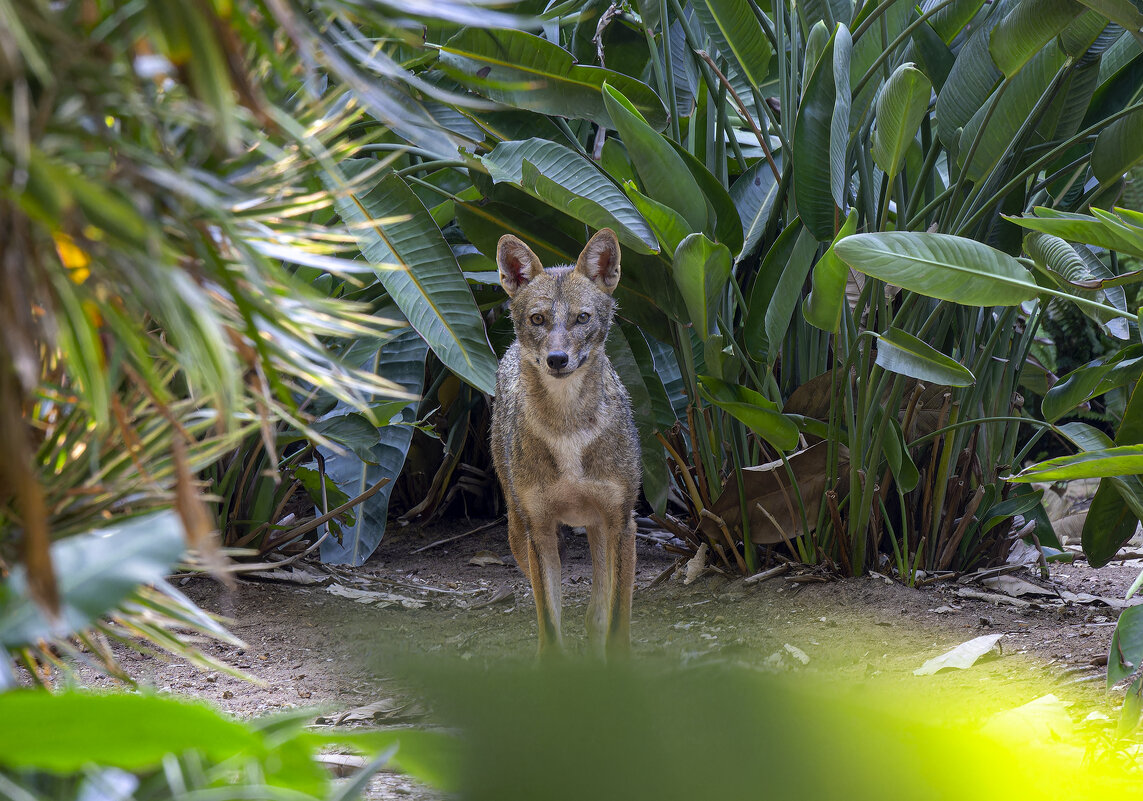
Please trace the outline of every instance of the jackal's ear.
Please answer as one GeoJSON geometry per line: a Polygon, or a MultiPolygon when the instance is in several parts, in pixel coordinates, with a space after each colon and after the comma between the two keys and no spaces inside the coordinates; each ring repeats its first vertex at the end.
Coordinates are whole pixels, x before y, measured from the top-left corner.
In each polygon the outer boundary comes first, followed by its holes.
{"type": "Polygon", "coordinates": [[[611,229],[605,228],[597,232],[586,245],[579,257],[575,269],[593,281],[600,289],[609,294],[613,293],[619,281],[620,275],[620,246],[615,234],[611,229]]]}
{"type": "Polygon", "coordinates": [[[500,238],[497,249],[497,263],[501,285],[511,299],[520,288],[542,272],[543,268],[538,258],[524,242],[512,235],[505,235],[500,238]]]}

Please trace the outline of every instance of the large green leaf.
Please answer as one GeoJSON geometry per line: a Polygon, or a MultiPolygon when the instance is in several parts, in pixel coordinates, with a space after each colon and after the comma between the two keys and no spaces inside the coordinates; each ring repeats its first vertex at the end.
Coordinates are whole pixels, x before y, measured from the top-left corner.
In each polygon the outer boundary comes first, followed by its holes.
{"type": "Polygon", "coordinates": [[[29,595],[25,568],[15,567],[7,580],[5,593],[0,593],[0,646],[11,648],[82,630],[117,607],[140,585],[161,582],[185,551],[181,522],[172,510],[129,519],[54,543],[51,551],[60,599],[58,619],[51,622],[29,595]]]}
{"type": "Polygon", "coordinates": [[[661,131],[667,124],[667,114],[662,102],[650,87],[638,80],[622,73],[598,67],[576,64],[572,54],[543,38],[520,30],[473,28],[465,28],[440,48],[438,63],[448,75],[470,86],[490,98],[510,105],[546,114],[590,120],[607,128],[615,127],[604,105],[601,92],[604,82],[608,82],[630,100],[652,127],[661,131]]]}
{"type": "MultiPolygon", "coordinates": [[[[417,403],[412,401],[402,411],[398,420],[379,429],[377,444],[372,447],[370,462],[365,462],[352,453],[325,453],[327,473],[348,496],[356,498],[383,478],[390,481],[359,506],[352,526],[343,526],[343,540],[325,539],[320,548],[321,560],[326,563],[360,565],[369,557],[383,538],[387,524],[389,501],[396,478],[402,469],[413,433],[417,403]]],[[[347,363],[382,374],[412,396],[422,392],[427,351],[424,341],[413,331],[407,331],[387,342],[381,347],[364,340],[356,342],[344,358],[347,363]]],[[[330,415],[337,416],[349,410],[340,403],[330,415]]]]}
{"type": "Polygon", "coordinates": [[[857,210],[852,208],[836,239],[814,266],[812,276],[812,288],[803,305],[803,314],[807,321],[818,328],[835,333],[839,330],[843,307],[846,301],[846,289],[850,272],[849,267],[836,256],[835,249],[837,242],[856,233],[857,210]]]}
{"type": "Polygon", "coordinates": [[[1143,110],[1137,110],[1115,121],[1098,135],[1092,153],[1090,162],[1092,171],[1101,184],[1105,185],[1118,180],[1133,167],[1143,161],[1143,110]]]}
{"type": "Polygon", "coordinates": [[[758,19],[752,10],[750,0],[702,0],[691,5],[696,15],[722,55],[737,66],[754,88],[760,87],[766,82],[772,47],[758,19]]]}
{"type": "MultiPolygon", "coordinates": [[[[337,192],[336,205],[340,216],[351,228],[363,253],[376,270],[379,279],[411,325],[425,340],[444,365],[477,389],[490,394],[494,392],[496,359],[489,343],[482,318],[456,259],[432,218],[416,196],[400,176],[390,172],[367,191],[337,192]]],[[[348,176],[358,175],[376,165],[371,159],[358,159],[344,162],[342,166],[348,176]]],[[[336,190],[332,178],[326,181],[336,190]]]]}
{"type": "Polygon", "coordinates": [[[777,406],[759,393],[740,385],[731,384],[709,376],[699,376],[699,389],[707,400],[730,414],[772,445],[786,451],[791,450],[798,445],[798,427],[790,418],[780,412],[777,406]]]}
{"type": "MultiPolygon", "coordinates": [[[[737,261],[751,256],[761,241],[775,204],[779,196],[780,181],[766,160],[760,159],[737,178],[731,186],[729,193],[734,203],[741,221],[743,230],[743,243],[740,251],[736,256],[737,261]]],[[[776,156],[777,166],[781,169],[782,162],[780,154],[776,156]]]]}
{"type": "Polygon", "coordinates": [[[1131,676],[1143,662],[1143,606],[1133,606],[1123,611],[1118,620],[1110,645],[1107,666],[1107,685],[1109,689],[1118,682],[1131,676]]]}
{"type": "Polygon", "coordinates": [[[986,306],[1012,306],[1035,298],[1040,291],[1028,271],[1012,257],[976,241],[949,235],[900,232],[854,235],[836,244],[835,251],[842,260],[859,271],[893,285],[939,299],[967,305],[986,306]]]}
{"type": "Polygon", "coordinates": [[[686,304],[690,318],[699,336],[704,338],[710,334],[714,323],[715,308],[722,296],[731,274],[731,253],[725,245],[713,242],[700,232],[688,236],[681,242],[676,250],[672,266],[674,278],[686,304]]]}
{"type": "Polygon", "coordinates": [[[924,74],[911,63],[905,63],[896,68],[883,87],[876,103],[876,124],[872,139],[872,153],[875,163],[891,178],[899,172],[909,148],[923,119],[927,114],[933,85],[924,74]]]}
{"type": "Polygon", "coordinates": [[[1005,215],[1005,219],[1027,229],[1045,232],[1073,242],[1080,242],[1143,257],[1143,226],[1133,226],[1119,218],[1097,217],[1089,215],[1057,211],[1043,207],[1034,207],[1035,216],[1014,217],[1005,215]]]}
{"type": "Polygon", "coordinates": [[[625,97],[611,86],[604,84],[603,99],[609,114],[625,145],[646,193],[657,202],[665,205],[679,213],[690,224],[690,232],[710,231],[707,218],[707,204],[701,192],[682,159],[657,131],[651,128],[625,97]]]}
{"type": "Polygon", "coordinates": [[[655,433],[658,427],[655,410],[656,403],[666,403],[666,396],[660,380],[655,376],[650,352],[642,341],[642,348],[637,356],[624,331],[613,329],[606,343],[607,354],[629,394],[640,442],[643,479],[643,491],[654,510],[660,513],[665,511],[670,480],[664,450],[655,433]]]}
{"type": "Polygon", "coordinates": [[[1088,451],[1047,460],[1032,465],[1007,479],[1014,482],[1062,481],[1085,478],[1101,478],[1143,474],[1143,445],[1124,445],[1101,450],[1088,451]]]}
{"type": "Polygon", "coordinates": [[[1122,348],[1109,358],[1097,359],[1071,371],[1054,384],[1045,395],[1041,407],[1041,413],[1047,422],[1054,422],[1089,400],[1115,388],[1136,382],[1143,373],[1143,345],[1136,344],[1122,348]]]}
{"type": "Polygon", "coordinates": [[[749,353],[758,359],[773,363],[781,342],[770,337],[788,307],[790,313],[784,317],[788,324],[802,286],[793,279],[800,275],[803,282],[817,248],[816,239],[796,218],[778,237],[764,258],[750,291],[747,316],[743,326],[744,342],[749,353]],[[780,308],[771,313],[771,306],[777,302],[780,308]]]}
{"type": "Polygon", "coordinates": [[[537,139],[501,143],[481,159],[495,183],[507,182],[596,229],[610,227],[615,230],[623,244],[642,254],[658,252],[657,240],[651,228],[624,194],[597,166],[583,155],[558,143],[537,139]]]}
{"type": "Polygon", "coordinates": [[[1013,76],[1045,45],[1065,29],[1085,8],[1073,0],[1023,0],[1000,21],[990,34],[990,52],[994,62],[1006,76],[1013,76]]]}
{"type": "Polygon", "coordinates": [[[1106,17],[1113,22],[1121,26],[1138,38],[1138,34],[1143,28],[1143,13],[1129,0],[1078,0],[1085,6],[1106,17]]]}
{"type": "Polygon", "coordinates": [[[1102,285],[1104,281],[1114,280],[1115,276],[1110,269],[1085,247],[1080,251],[1061,238],[1033,230],[1024,237],[1024,249],[1037,265],[1053,278],[1063,291],[1111,305],[1120,310],[1120,315],[1095,310],[1085,305],[1079,306],[1080,310],[1095,321],[1107,333],[1120,339],[1128,339],[1129,333],[1127,318],[1126,298],[1122,287],[1102,285]],[[1088,288],[1094,283],[1096,288],[1088,288]]]}
{"type": "Polygon", "coordinates": [[[625,181],[623,190],[636,208],[652,228],[665,254],[672,258],[678,245],[694,231],[685,218],[677,211],[643,194],[633,181],[625,181]]]}
{"type": "Polygon", "coordinates": [[[976,27],[965,44],[960,49],[938,96],[935,111],[939,137],[946,148],[955,148],[960,139],[960,131],[984,105],[1003,76],[994,64],[989,51],[989,34],[1000,14],[995,9],[984,21],[983,25],[976,27]]]}
{"type": "Polygon", "coordinates": [[[934,384],[953,386],[969,386],[976,382],[975,376],[967,368],[913,335],[899,328],[891,328],[887,333],[877,335],[878,345],[875,362],[886,370],[934,384]]]}
{"type": "Polygon", "coordinates": [[[848,140],[850,108],[850,92],[849,79],[851,44],[849,29],[843,24],[839,24],[809,80],[797,112],[793,136],[793,189],[798,213],[806,227],[820,241],[831,241],[835,234],[835,225],[847,206],[846,197],[848,182],[845,157],[848,140]]]}
{"type": "Polygon", "coordinates": [[[123,693],[95,694],[73,691],[55,694],[40,690],[15,690],[0,694],[0,765],[13,770],[28,769],[72,774],[92,765],[135,770],[158,769],[169,755],[195,750],[215,762],[240,755],[255,756],[267,748],[261,733],[204,705],[170,697],[123,693]]]}
{"type": "Polygon", "coordinates": [[[733,200],[721,182],[706,168],[702,162],[677,142],[667,139],[669,143],[687,166],[708,204],[714,219],[714,239],[726,245],[734,255],[741,250],[743,243],[742,223],[733,200]]]}
{"type": "Polygon", "coordinates": [[[979,139],[971,162],[966,167],[968,177],[974,181],[982,180],[999,162],[1025,124],[1043,94],[1056,78],[1057,74],[1068,62],[1068,57],[1053,40],[1037,53],[1006,85],[1002,85],[989,97],[965,124],[960,143],[959,159],[963,166],[973,142],[979,139]]]}

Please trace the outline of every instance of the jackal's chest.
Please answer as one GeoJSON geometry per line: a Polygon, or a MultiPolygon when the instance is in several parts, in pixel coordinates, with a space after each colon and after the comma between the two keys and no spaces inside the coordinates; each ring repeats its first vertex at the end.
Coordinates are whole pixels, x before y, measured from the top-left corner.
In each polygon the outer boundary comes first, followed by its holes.
{"type": "Polygon", "coordinates": [[[622,496],[622,486],[599,465],[592,455],[598,448],[601,432],[597,429],[586,429],[568,434],[555,434],[550,432],[540,438],[550,455],[551,472],[545,475],[530,475],[524,501],[533,514],[541,513],[571,526],[597,525],[607,518],[622,496]]]}

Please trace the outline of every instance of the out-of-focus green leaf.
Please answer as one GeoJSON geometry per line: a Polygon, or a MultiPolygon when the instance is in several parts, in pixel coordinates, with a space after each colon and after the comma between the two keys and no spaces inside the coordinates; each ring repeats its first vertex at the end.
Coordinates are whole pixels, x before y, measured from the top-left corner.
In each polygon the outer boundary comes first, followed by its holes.
{"type": "Polygon", "coordinates": [[[131,770],[157,769],[168,754],[194,750],[218,762],[241,754],[257,756],[267,748],[262,737],[245,725],[203,705],[168,697],[124,693],[94,694],[73,691],[57,694],[36,690],[13,690],[0,694],[0,763],[10,769],[33,769],[61,773],[77,772],[92,764],[131,770]]]}
{"type": "Polygon", "coordinates": [[[542,113],[590,120],[608,128],[616,128],[604,105],[600,90],[607,81],[630,100],[650,126],[661,131],[667,124],[666,110],[655,92],[642,82],[622,73],[598,67],[577,64],[571,53],[539,36],[520,30],[469,27],[464,29],[440,48],[439,63],[446,73],[492,99],[517,107],[542,113]]]}
{"type": "Polygon", "coordinates": [[[906,331],[891,327],[888,333],[877,335],[878,346],[875,362],[886,370],[915,378],[922,381],[949,386],[969,386],[976,382],[975,376],[967,368],[906,331]]]}
{"type": "Polygon", "coordinates": [[[181,524],[172,510],[119,521],[86,534],[69,537],[54,543],[51,548],[61,604],[57,622],[50,621],[28,593],[26,572],[20,566],[13,570],[7,582],[8,591],[0,600],[0,646],[14,647],[73,633],[87,627],[111,611],[141,584],[149,584],[163,579],[186,549],[181,524]]]}
{"type": "Polygon", "coordinates": [[[1013,258],[980,242],[948,235],[904,232],[856,234],[838,242],[834,250],[841,259],[855,269],[889,284],[940,299],[962,304],[985,306],[1016,305],[1036,297],[1040,291],[1028,271],[1013,258]]]}

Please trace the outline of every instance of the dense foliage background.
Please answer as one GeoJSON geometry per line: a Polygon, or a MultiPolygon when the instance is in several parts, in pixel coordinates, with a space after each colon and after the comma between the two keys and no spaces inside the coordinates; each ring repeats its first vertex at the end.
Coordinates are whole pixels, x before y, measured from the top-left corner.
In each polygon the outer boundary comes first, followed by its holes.
{"type": "MultiPolygon", "coordinates": [[[[1131,0],[887,0],[516,3],[445,2],[0,0],[0,315],[0,437],[9,450],[0,467],[0,644],[43,680],[66,652],[109,656],[104,639],[144,636],[185,651],[164,627],[178,620],[227,636],[161,579],[189,543],[197,567],[221,568],[217,541],[261,553],[318,549],[326,561],[361,564],[382,539],[392,503],[410,520],[463,509],[495,512],[485,432],[497,356],[512,338],[492,257],[501,234],[518,235],[547,263],[572,260],[594,229],[613,227],[624,246],[619,323],[607,347],[634,400],[643,450],[645,508],[692,553],[704,548],[724,567],[751,573],[776,553],[845,574],[887,569],[903,580],[1002,561],[1017,535],[1049,548],[1060,544],[1031,480],[1104,479],[1081,530],[1090,562],[1106,563],[1143,517],[1143,400],[1135,391],[1143,366],[1136,314],[1143,213],[1116,206],[1143,151],[1143,15],[1131,0]],[[1081,452],[1019,474],[1029,459],[1081,452]]],[[[1119,676],[1143,654],[1143,625],[1123,633],[1119,676]]],[[[0,684],[14,680],[8,660],[0,660],[0,684]]]]}

